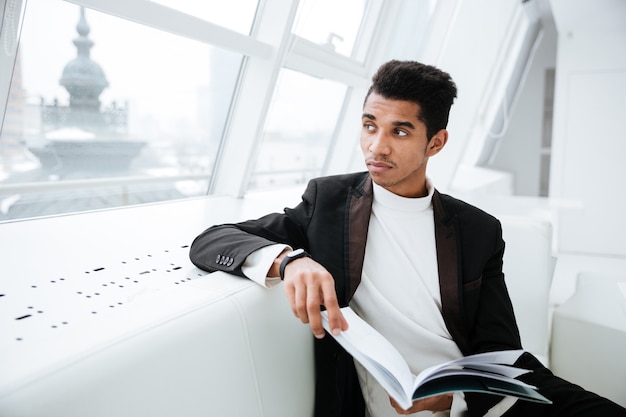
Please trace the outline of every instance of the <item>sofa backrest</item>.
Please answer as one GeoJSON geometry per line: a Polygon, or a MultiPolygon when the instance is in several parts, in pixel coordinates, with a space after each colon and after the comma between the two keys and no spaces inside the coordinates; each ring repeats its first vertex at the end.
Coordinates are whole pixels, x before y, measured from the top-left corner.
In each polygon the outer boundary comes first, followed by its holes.
{"type": "Polygon", "coordinates": [[[549,299],[554,263],[552,253],[552,230],[551,223],[544,219],[520,216],[508,216],[499,216],[502,225],[503,235],[506,244],[503,268],[506,283],[513,305],[524,348],[536,356],[547,366],[550,329],[549,324],[549,299]]]}

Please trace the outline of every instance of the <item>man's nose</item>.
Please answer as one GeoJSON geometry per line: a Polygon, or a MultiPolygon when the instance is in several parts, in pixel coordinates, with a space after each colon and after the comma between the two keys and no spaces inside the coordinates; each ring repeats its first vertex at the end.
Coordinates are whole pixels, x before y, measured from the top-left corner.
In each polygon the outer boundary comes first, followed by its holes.
{"type": "Polygon", "coordinates": [[[369,151],[374,154],[382,154],[387,155],[390,151],[390,144],[388,134],[382,132],[378,132],[373,138],[371,144],[370,142],[369,151]]]}

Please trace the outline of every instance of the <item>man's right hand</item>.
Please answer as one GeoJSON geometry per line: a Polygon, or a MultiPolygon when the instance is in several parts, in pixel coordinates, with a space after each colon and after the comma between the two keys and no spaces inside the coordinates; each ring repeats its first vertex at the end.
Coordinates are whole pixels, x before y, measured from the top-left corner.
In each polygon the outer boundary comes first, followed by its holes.
{"type": "MultiPolygon", "coordinates": [[[[308,257],[303,257],[290,262],[284,269],[284,289],[294,315],[302,321],[309,324],[313,333],[316,338],[323,338],[325,334],[321,319],[321,304],[327,309],[330,330],[335,335],[348,329],[348,324],[340,310],[335,290],[335,283],[331,274],[320,264],[308,257]]],[[[280,265],[284,252],[276,259],[280,265]]]]}

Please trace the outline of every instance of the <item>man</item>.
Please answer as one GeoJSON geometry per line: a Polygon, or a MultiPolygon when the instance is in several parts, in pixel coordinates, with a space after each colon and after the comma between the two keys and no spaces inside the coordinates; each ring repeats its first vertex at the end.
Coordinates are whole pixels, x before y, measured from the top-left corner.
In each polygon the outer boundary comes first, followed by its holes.
{"type": "Polygon", "coordinates": [[[555,403],[549,406],[483,394],[443,395],[414,402],[410,410],[401,410],[384,391],[331,337],[324,337],[319,306],[325,306],[333,334],[348,329],[339,307],[349,305],[399,349],[415,374],[429,366],[465,355],[488,351],[522,348],[502,269],[504,245],[498,220],[478,209],[435,190],[425,173],[429,158],[440,152],[448,142],[447,122],[450,108],[456,96],[456,87],[449,75],[431,66],[415,62],[390,61],[377,71],[363,105],[361,146],[368,172],[320,178],[310,181],[299,206],[255,220],[211,227],[195,239],[189,255],[198,267],[211,271],[221,270],[248,277],[268,286],[284,280],[285,292],[295,316],[311,327],[315,340],[316,376],[316,416],[362,416],[381,417],[425,411],[423,415],[445,415],[451,410],[468,408],[470,415],[597,415],[626,415],[625,409],[554,376],[531,355],[524,353],[515,365],[535,370],[525,379],[555,403]]]}

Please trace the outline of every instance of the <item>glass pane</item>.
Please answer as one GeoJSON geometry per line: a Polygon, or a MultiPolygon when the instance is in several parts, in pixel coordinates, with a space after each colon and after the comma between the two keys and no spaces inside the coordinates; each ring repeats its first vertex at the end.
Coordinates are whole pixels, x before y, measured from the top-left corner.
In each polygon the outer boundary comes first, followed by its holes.
{"type": "Polygon", "coordinates": [[[351,56],[355,45],[368,0],[301,0],[298,8],[293,33],[315,43],[326,46],[343,55],[351,56]]]}
{"type": "Polygon", "coordinates": [[[345,85],[331,81],[315,78],[293,70],[283,69],[280,74],[269,115],[264,132],[262,144],[248,190],[262,189],[306,183],[309,179],[320,175],[324,164],[347,90],[345,85]]]}
{"type": "Polygon", "coordinates": [[[253,23],[258,3],[258,0],[230,0],[226,1],[186,0],[150,0],[156,3],[166,6],[197,17],[243,34],[249,34],[253,23]]]}
{"type": "Polygon", "coordinates": [[[38,216],[203,195],[206,191],[241,64],[242,56],[209,47],[203,44],[88,9],[81,13],[79,6],[60,1],[44,0],[29,0],[24,19],[17,62],[14,71],[4,126],[0,136],[0,220],[38,216]]]}

